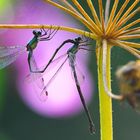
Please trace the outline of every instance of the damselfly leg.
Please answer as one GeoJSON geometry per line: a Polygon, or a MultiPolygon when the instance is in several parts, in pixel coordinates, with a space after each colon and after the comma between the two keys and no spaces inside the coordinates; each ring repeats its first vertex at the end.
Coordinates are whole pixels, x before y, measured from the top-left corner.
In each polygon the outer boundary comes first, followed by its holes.
{"type": "Polygon", "coordinates": [[[53,29],[51,28],[47,30],[46,30],[42,27],[41,31],[41,35],[39,39],[39,41],[48,41],[52,39],[58,31],[59,29],[59,27],[56,29],[51,30],[53,29]],[[43,32],[44,32],[44,33],[43,34],[43,32]]]}

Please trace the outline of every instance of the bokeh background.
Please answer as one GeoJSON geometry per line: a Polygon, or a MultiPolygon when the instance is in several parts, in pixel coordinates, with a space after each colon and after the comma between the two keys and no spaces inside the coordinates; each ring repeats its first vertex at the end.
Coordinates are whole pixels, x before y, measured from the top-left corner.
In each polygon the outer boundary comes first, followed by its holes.
{"type": "MultiPolygon", "coordinates": [[[[90,135],[88,129],[88,125],[85,114],[80,103],[76,90],[73,91],[74,83],[69,88],[71,93],[71,89],[76,96],[66,96],[66,102],[65,100],[60,104],[60,99],[56,100],[56,96],[64,97],[64,94],[68,94],[68,92],[59,91],[59,95],[55,96],[57,92],[50,96],[51,103],[49,103],[49,97],[45,104],[39,101],[30,89],[25,86],[23,81],[25,77],[29,72],[26,59],[28,54],[23,54],[14,64],[0,71],[0,140],[23,140],[27,139],[34,140],[42,139],[61,140],[78,140],[76,139],[85,140],[100,140],[99,127],[99,109],[97,83],[97,70],[95,52],[91,53],[87,53],[79,55],[82,69],[86,74],[87,83],[83,83],[83,91],[96,127],[96,135],[90,135]],[[59,100],[56,104],[53,99],[57,102],[59,100]]],[[[42,1],[34,0],[0,0],[0,24],[5,23],[11,23],[28,24],[33,23],[37,24],[64,25],[72,27],[85,28],[77,22],[71,17],[64,13],[60,10],[53,7],[42,1]]],[[[130,139],[139,140],[140,138],[139,130],[140,128],[140,115],[135,112],[127,103],[122,105],[118,102],[113,100],[114,140],[132,140],[130,139]]],[[[32,36],[32,30],[0,30],[0,46],[25,45],[29,41],[32,36]]],[[[115,72],[117,68],[131,60],[135,60],[136,58],[119,48],[115,47],[112,50],[112,88],[113,92],[117,93],[119,92],[115,78],[115,72]]],[[[59,31],[55,36],[56,40],[49,41],[51,48],[59,46],[65,39],[78,37],[77,35],[59,31]]],[[[38,64],[42,63],[42,59],[51,56],[50,52],[45,55],[44,52],[45,52],[43,47],[36,51],[36,57],[42,58],[38,60],[38,64]]],[[[120,5],[125,1],[121,0],[120,5]]],[[[96,2],[95,4],[96,9],[98,8],[96,2]]],[[[96,42],[92,42],[94,47],[96,42]]],[[[81,1],[84,6],[84,1],[81,1]]]]}

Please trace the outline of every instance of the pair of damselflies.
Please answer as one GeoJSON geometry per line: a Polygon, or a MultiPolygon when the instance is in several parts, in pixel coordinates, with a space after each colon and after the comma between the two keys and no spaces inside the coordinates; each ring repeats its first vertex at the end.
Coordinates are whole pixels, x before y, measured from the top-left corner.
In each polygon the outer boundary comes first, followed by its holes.
{"type": "MultiPolygon", "coordinates": [[[[40,83],[42,88],[41,94],[39,95],[44,96],[45,94],[46,98],[48,94],[47,89],[48,86],[53,80],[59,72],[63,66],[66,62],[67,61],[69,61],[69,65],[71,69],[74,80],[82,103],[87,116],[89,122],[90,132],[93,133],[95,132],[95,128],[90,114],[84,99],[84,97],[81,90],[79,79],[79,74],[77,74],[79,70],[78,70],[76,62],[76,55],[79,50],[81,50],[92,51],[89,49],[83,47],[87,45],[87,41],[89,40],[84,40],[80,37],[73,39],[69,39],[64,41],[55,51],[53,55],[45,67],[41,70],[38,68],[35,60],[33,54],[34,49],[36,48],[40,40],[41,41],[48,41],[53,38],[53,37],[56,33],[58,30],[59,29],[55,30],[51,31],[52,30],[47,30],[41,29],[41,31],[35,31],[34,29],[33,33],[34,37],[32,39],[26,46],[27,47],[20,46],[4,47],[0,47],[0,69],[1,69],[7,66],[16,60],[19,55],[26,51],[28,51],[28,62],[30,71],[30,75],[27,76],[27,79],[34,79],[32,80],[40,79],[40,83]],[[62,59],[62,58],[66,58],[64,60],[52,77],[46,85],[44,83],[43,75],[48,67],[54,63],[62,59]],[[69,43],[73,44],[71,48],[69,48],[67,52],[63,55],[55,59],[54,59],[59,50],[67,43],[69,43]]],[[[82,78],[84,81],[84,77],[82,74],[82,78]]]]}

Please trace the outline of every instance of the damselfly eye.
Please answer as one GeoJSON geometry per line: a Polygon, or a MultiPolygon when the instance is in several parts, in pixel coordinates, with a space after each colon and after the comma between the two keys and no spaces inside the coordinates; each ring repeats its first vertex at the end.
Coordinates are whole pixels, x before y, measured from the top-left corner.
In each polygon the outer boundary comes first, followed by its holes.
{"type": "Polygon", "coordinates": [[[78,41],[81,41],[83,39],[80,37],[78,37],[78,41]]]}
{"type": "Polygon", "coordinates": [[[38,30],[37,35],[40,36],[41,34],[40,30],[39,32],[38,30]]]}
{"type": "Polygon", "coordinates": [[[33,30],[33,34],[36,36],[40,36],[41,34],[41,32],[39,31],[33,30]]]}
{"type": "Polygon", "coordinates": [[[33,33],[35,36],[37,31],[35,30],[34,30],[33,30],[32,34],[33,33]]]}
{"type": "Polygon", "coordinates": [[[82,40],[82,39],[83,38],[79,37],[74,40],[77,42],[78,42],[82,40]]]}

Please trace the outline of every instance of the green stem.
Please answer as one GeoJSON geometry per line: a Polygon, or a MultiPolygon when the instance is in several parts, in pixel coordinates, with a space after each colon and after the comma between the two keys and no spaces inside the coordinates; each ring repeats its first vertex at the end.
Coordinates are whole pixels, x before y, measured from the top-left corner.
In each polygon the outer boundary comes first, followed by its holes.
{"type": "MultiPolygon", "coordinates": [[[[112,119],[112,101],[111,99],[105,92],[103,81],[102,67],[103,65],[102,66],[103,61],[102,63],[103,54],[103,50],[102,46],[100,42],[98,42],[97,47],[98,45],[97,50],[97,56],[98,72],[98,80],[99,96],[100,112],[100,126],[101,140],[113,140],[113,136],[112,119]]],[[[107,63],[106,68],[107,69],[106,73],[107,77],[107,82],[109,89],[111,88],[111,84],[110,69],[110,55],[111,51],[110,47],[107,47],[107,55],[106,53],[107,59],[106,58],[107,63]]]]}
{"type": "Polygon", "coordinates": [[[74,33],[81,35],[83,35],[87,37],[89,37],[96,40],[97,38],[97,36],[91,32],[90,32],[83,30],[75,28],[71,28],[66,26],[49,25],[45,24],[0,24],[0,29],[43,29],[41,28],[48,29],[58,29],[64,31],[66,31],[74,33]]]}

